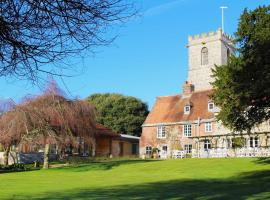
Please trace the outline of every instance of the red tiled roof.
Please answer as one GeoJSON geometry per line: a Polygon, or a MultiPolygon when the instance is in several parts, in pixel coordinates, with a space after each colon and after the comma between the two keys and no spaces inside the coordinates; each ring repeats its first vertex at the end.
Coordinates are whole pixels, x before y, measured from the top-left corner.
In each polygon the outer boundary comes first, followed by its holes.
{"type": "Polygon", "coordinates": [[[96,130],[97,136],[110,136],[115,137],[113,136],[118,136],[120,135],[114,132],[110,129],[101,124],[97,123],[96,126],[96,130]]]}
{"type": "Polygon", "coordinates": [[[206,90],[204,91],[193,92],[191,96],[184,98],[180,95],[158,97],[151,111],[145,121],[144,125],[148,124],[161,123],[167,123],[187,121],[191,121],[196,120],[200,117],[200,119],[209,119],[214,117],[214,113],[208,111],[208,103],[210,99],[209,96],[213,90],[206,90]],[[189,114],[184,114],[184,106],[188,104],[192,105],[191,106],[191,110],[189,114]]]}

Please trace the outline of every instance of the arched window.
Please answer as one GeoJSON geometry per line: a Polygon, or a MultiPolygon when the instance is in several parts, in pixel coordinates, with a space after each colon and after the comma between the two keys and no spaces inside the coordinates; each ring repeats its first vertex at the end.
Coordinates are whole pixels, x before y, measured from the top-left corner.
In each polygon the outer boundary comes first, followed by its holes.
{"type": "Polygon", "coordinates": [[[201,51],[201,65],[207,65],[208,63],[208,49],[205,47],[203,47],[201,51]]]}

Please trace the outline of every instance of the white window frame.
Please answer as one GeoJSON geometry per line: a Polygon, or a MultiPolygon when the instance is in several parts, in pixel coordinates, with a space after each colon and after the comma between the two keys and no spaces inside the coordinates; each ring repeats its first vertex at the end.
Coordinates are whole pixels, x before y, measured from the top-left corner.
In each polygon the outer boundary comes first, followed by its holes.
{"type": "Polygon", "coordinates": [[[185,144],[184,147],[185,152],[188,154],[192,153],[192,144],[185,144]]]}
{"type": "Polygon", "coordinates": [[[204,140],[204,150],[208,150],[212,148],[211,147],[212,145],[210,140],[209,139],[205,139],[207,140],[204,140]]]}
{"type": "Polygon", "coordinates": [[[215,107],[214,103],[212,102],[208,102],[208,110],[209,112],[213,112],[215,107]],[[212,108],[210,108],[210,105],[212,105],[212,108]]]}
{"type": "Polygon", "coordinates": [[[190,105],[186,105],[185,107],[184,105],[184,114],[189,114],[191,109],[191,106],[190,105]]]}
{"type": "Polygon", "coordinates": [[[212,127],[213,129],[212,124],[212,122],[205,122],[205,132],[209,132],[207,133],[212,132],[212,127]]]}
{"type": "Polygon", "coordinates": [[[259,139],[256,135],[255,137],[250,137],[249,140],[249,147],[254,148],[260,147],[259,146],[259,139]]]}
{"type": "Polygon", "coordinates": [[[147,155],[151,155],[152,153],[152,146],[146,146],[145,149],[145,154],[147,155]]]}
{"type": "Polygon", "coordinates": [[[183,127],[183,136],[186,137],[191,137],[192,135],[192,124],[184,124],[183,127]]]}
{"type": "Polygon", "coordinates": [[[158,126],[157,129],[157,138],[162,139],[166,138],[166,127],[164,126],[158,126]]]}

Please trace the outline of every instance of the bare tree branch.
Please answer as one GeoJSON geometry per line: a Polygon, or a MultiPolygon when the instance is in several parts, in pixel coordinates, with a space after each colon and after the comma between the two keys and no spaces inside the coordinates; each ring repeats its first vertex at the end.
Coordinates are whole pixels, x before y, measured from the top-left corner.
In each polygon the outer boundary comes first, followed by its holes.
{"type": "Polygon", "coordinates": [[[125,0],[39,0],[32,1],[30,0],[2,0],[0,3],[0,76],[6,76],[10,75],[21,78],[26,78],[36,82],[39,72],[60,75],[62,75],[49,68],[45,69],[49,63],[55,63],[61,61],[68,56],[77,54],[87,49],[91,51],[98,46],[110,44],[114,40],[114,36],[108,38],[106,34],[111,27],[117,23],[123,22],[136,14],[136,12],[133,5],[125,0]]]}

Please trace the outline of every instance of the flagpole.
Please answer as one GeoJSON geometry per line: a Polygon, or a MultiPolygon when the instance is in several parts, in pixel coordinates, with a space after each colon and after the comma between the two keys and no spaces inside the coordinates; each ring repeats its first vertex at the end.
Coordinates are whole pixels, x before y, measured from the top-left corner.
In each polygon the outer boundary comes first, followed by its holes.
{"type": "Polygon", "coordinates": [[[223,6],[219,7],[221,8],[222,16],[222,33],[226,32],[224,30],[224,9],[227,9],[229,7],[223,6]]]}

